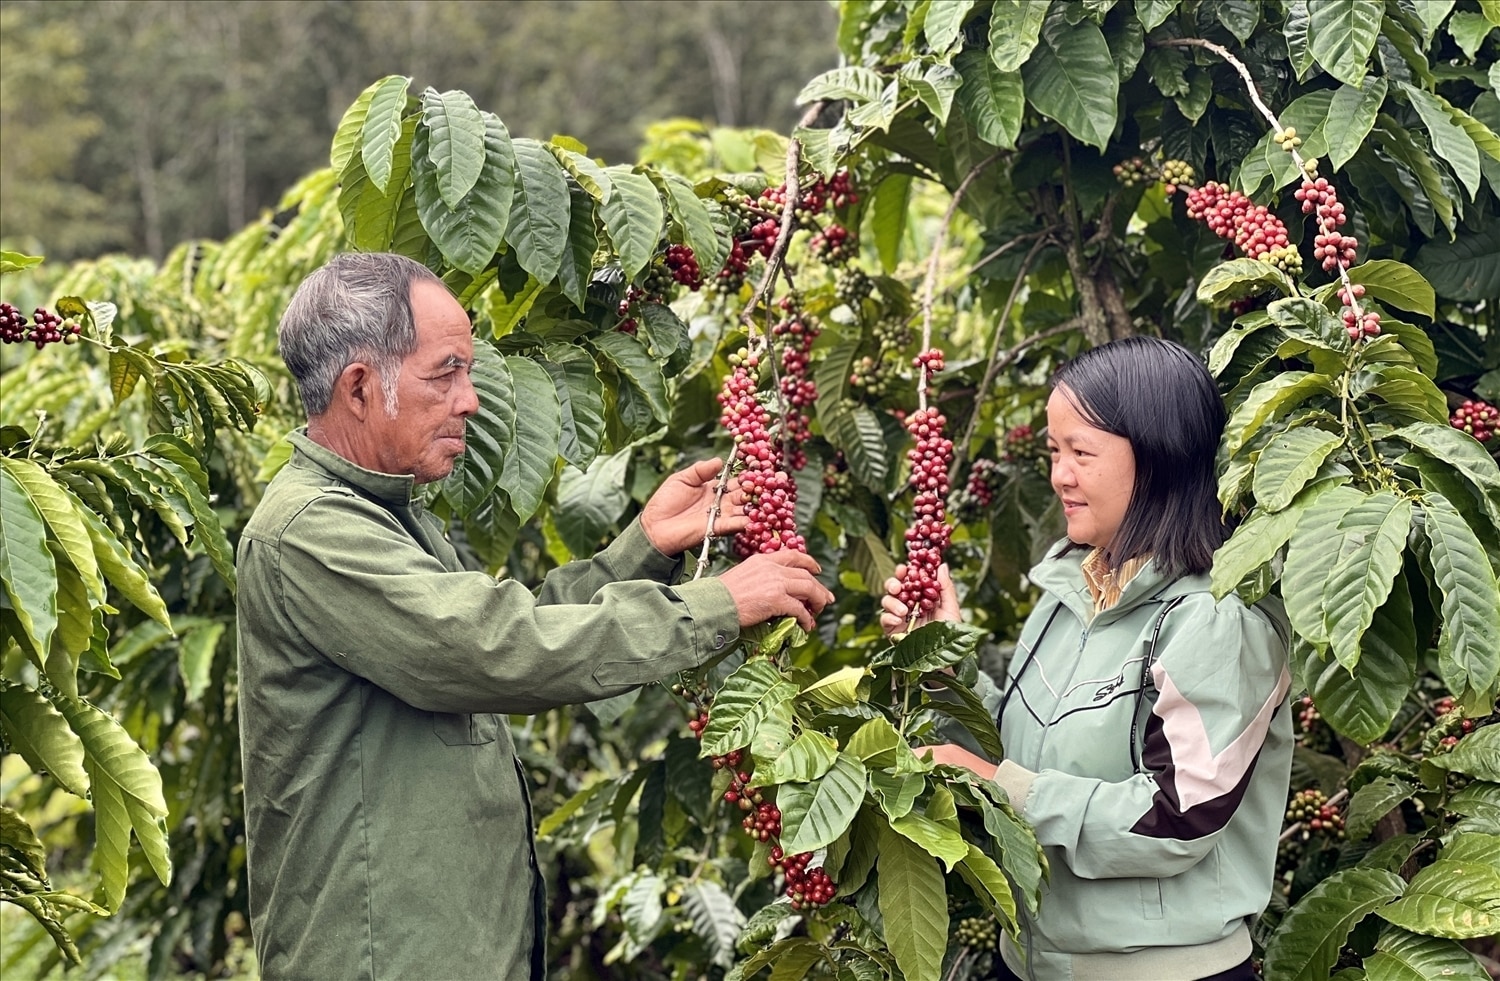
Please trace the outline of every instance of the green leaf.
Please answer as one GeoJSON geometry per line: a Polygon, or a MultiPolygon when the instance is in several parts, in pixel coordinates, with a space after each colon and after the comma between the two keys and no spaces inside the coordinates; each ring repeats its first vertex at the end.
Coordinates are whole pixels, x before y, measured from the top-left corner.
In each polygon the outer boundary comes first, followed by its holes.
{"type": "Polygon", "coordinates": [[[592,262],[599,245],[594,212],[594,201],[582,190],[570,190],[570,209],[566,248],[560,262],[557,278],[562,293],[580,310],[585,309],[587,289],[592,273],[592,262]]]}
{"type": "Polygon", "coordinates": [[[1315,63],[1309,42],[1309,34],[1311,23],[1309,0],[1290,0],[1286,7],[1286,15],[1283,27],[1283,33],[1288,47],[1289,59],[1299,81],[1304,80],[1315,63]]]}
{"type": "Polygon", "coordinates": [[[99,566],[109,583],[136,607],[166,628],[171,631],[171,622],[162,599],[155,587],[125,547],[99,516],[85,507],[80,513],[87,527],[99,566]]]}
{"type": "Polygon", "coordinates": [[[1369,57],[1375,47],[1383,14],[1383,5],[1377,0],[1319,0],[1309,3],[1309,49],[1316,62],[1337,79],[1351,85],[1360,85],[1366,76],[1369,57]]]}
{"type": "Polygon", "coordinates": [[[1428,376],[1414,368],[1399,364],[1385,364],[1370,369],[1370,375],[1378,380],[1363,391],[1363,396],[1376,396],[1398,413],[1403,421],[1414,418],[1420,421],[1438,423],[1447,418],[1447,405],[1445,397],[1428,376]]]}
{"type": "Polygon", "coordinates": [[[606,169],[613,183],[610,192],[601,205],[600,213],[620,260],[626,279],[633,279],[651,261],[661,234],[664,212],[656,187],[647,177],[634,173],[630,167],[618,165],[606,169]]]}
{"type": "Polygon", "coordinates": [[[903,837],[917,845],[930,855],[940,860],[950,873],[958,863],[967,857],[970,846],[957,831],[919,814],[912,812],[891,820],[890,827],[903,837]]]}
{"type": "Polygon", "coordinates": [[[895,766],[900,755],[910,755],[910,749],[891,723],[884,717],[868,720],[847,741],[844,749],[872,767],[885,768],[895,766]]]}
{"type": "Polygon", "coordinates": [[[958,98],[964,113],[982,140],[996,147],[1014,148],[1026,106],[1021,76],[1017,70],[1000,71],[982,50],[970,49],[959,54],[954,61],[963,83],[958,91],[958,98]]]}
{"type": "Polygon", "coordinates": [[[877,862],[879,885],[878,903],[884,921],[886,941],[906,981],[940,981],[942,964],[949,931],[949,918],[946,889],[942,872],[937,863],[929,854],[886,825],[880,832],[880,850],[877,862]]]}
{"type": "MultiPolygon", "coordinates": [[[[884,132],[888,130],[897,110],[900,97],[900,80],[894,77],[882,91],[878,99],[855,106],[847,111],[845,118],[848,124],[859,127],[870,127],[884,132]]],[[[807,153],[807,159],[815,162],[818,158],[815,153],[807,153]]]]}
{"type": "Polygon", "coordinates": [[[1346,813],[1346,833],[1351,840],[1358,841],[1368,836],[1378,822],[1394,808],[1412,796],[1415,791],[1414,785],[1409,782],[1388,777],[1380,777],[1358,789],[1351,797],[1346,813]]]}
{"type": "Polygon", "coordinates": [[[890,651],[875,658],[873,664],[889,663],[895,670],[911,674],[925,674],[939,670],[960,660],[973,652],[985,631],[973,625],[955,621],[932,621],[918,627],[897,641],[890,651]]]}
{"type": "Polygon", "coordinates": [[[612,184],[603,167],[584,153],[560,146],[555,142],[549,142],[544,145],[556,158],[563,167],[576,181],[589,198],[595,201],[602,201],[609,194],[612,184]]]}
{"type": "Polygon", "coordinates": [[[1274,301],[1268,307],[1268,314],[1274,322],[1286,328],[1290,335],[1319,346],[1339,352],[1349,350],[1349,339],[1343,324],[1321,304],[1303,297],[1291,297],[1274,301]]]}
{"type": "MultiPolygon", "coordinates": [[[[866,770],[864,764],[847,753],[840,753],[829,770],[819,779],[810,783],[788,783],[778,787],[777,804],[782,813],[782,847],[789,854],[815,850],[831,843],[847,830],[864,800],[866,783],[866,770]]],[[[720,711],[720,702],[716,700],[714,714],[720,711]]]]}
{"type": "Polygon", "coordinates": [[[1049,874],[1046,857],[1029,825],[1024,822],[1010,804],[995,804],[980,796],[980,801],[985,829],[1001,850],[1001,866],[1019,890],[1028,910],[1034,914],[1037,910],[1042,884],[1049,874]]]}
{"type": "Polygon", "coordinates": [[[1136,14],[1145,30],[1149,32],[1164,23],[1176,9],[1178,5],[1178,0],[1136,0],[1136,14]]]}
{"type": "Polygon", "coordinates": [[[84,507],[69,491],[53,479],[40,465],[29,459],[5,457],[0,462],[29,498],[37,511],[44,519],[53,536],[88,587],[90,597],[98,603],[104,600],[104,586],[87,529],[79,512],[84,507]]]}
{"type": "Polygon", "coordinates": [[[1351,282],[1364,285],[1368,295],[1389,305],[1420,314],[1430,319],[1435,317],[1435,292],[1426,279],[1413,268],[1396,260],[1381,259],[1364,262],[1347,270],[1351,282]]]}
{"type": "Polygon", "coordinates": [[[936,52],[941,53],[946,52],[958,38],[964,21],[975,6],[975,0],[932,0],[923,23],[923,32],[929,47],[936,52]]]}
{"type": "Polygon", "coordinates": [[[7,250],[0,250],[0,274],[17,272],[38,265],[44,261],[44,257],[28,255],[19,252],[7,250]]]}
{"type": "Polygon", "coordinates": [[[629,503],[625,480],[631,452],[628,447],[615,454],[598,457],[584,472],[571,465],[564,469],[559,479],[557,507],[551,512],[563,542],[575,556],[591,556],[611,530],[629,503]]]}
{"type": "Polygon", "coordinates": [[[1255,386],[1240,405],[1236,407],[1226,425],[1223,448],[1230,458],[1269,421],[1283,416],[1312,396],[1320,393],[1334,395],[1331,379],[1326,375],[1303,371],[1288,371],[1255,386]]]}
{"type": "MultiPolygon", "coordinates": [[[[215,569],[232,592],[237,588],[234,560],[234,552],[219,521],[217,514],[194,478],[193,474],[177,461],[162,454],[149,457],[150,463],[170,481],[186,500],[194,521],[193,539],[209,557],[215,569]]],[[[161,445],[152,438],[146,442],[147,452],[159,451],[161,445]]]]}
{"type": "Polygon", "coordinates": [[[1323,589],[1334,566],[1342,556],[1341,551],[1345,536],[1337,527],[1345,513],[1364,499],[1364,495],[1349,487],[1336,487],[1320,497],[1313,505],[1303,511],[1291,536],[1283,573],[1282,592],[1293,628],[1311,643],[1324,648],[1329,642],[1323,615],[1323,589]]]}
{"type": "MultiPolygon", "coordinates": [[[[361,136],[361,157],[365,171],[370,181],[381,195],[391,194],[391,177],[398,171],[395,166],[397,146],[402,136],[403,126],[402,120],[408,97],[409,77],[392,75],[374,84],[361,136]]],[[[409,158],[400,165],[399,173],[404,178],[410,167],[409,158]]]]}
{"type": "Polygon", "coordinates": [[[1483,14],[1466,11],[1455,12],[1448,22],[1448,31],[1468,59],[1474,60],[1479,48],[1495,25],[1490,22],[1483,14]]]}
{"type": "MultiPolygon", "coordinates": [[[[1456,939],[1490,938],[1500,932],[1500,872],[1492,848],[1488,861],[1481,859],[1451,859],[1445,852],[1437,861],[1421,870],[1407,887],[1404,894],[1394,902],[1377,910],[1378,915],[1389,922],[1412,932],[1456,939]]],[[[1496,836],[1476,835],[1472,836],[1496,840],[1496,836]]]]}
{"type": "Polygon", "coordinates": [[[1246,43],[1260,21],[1260,9],[1248,0],[1224,0],[1217,8],[1215,12],[1220,23],[1234,35],[1242,44],[1246,43]]]}
{"type": "Polygon", "coordinates": [[[213,664],[219,641],[227,625],[221,621],[206,624],[185,633],[179,646],[179,673],[183,684],[186,701],[190,704],[198,703],[210,683],[213,664]]]}
{"type": "Polygon", "coordinates": [[[1207,365],[1210,373],[1217,378],[1231,365],[1243,341],[1255,334],[1266,330],[1273,325],[1268,315],[1263,312],[1257,312],[1240,319],[1236,326],[1225,332],[1215,343],[1209,354],[1207,365]]]}
{"type": "Polygon", "coordinates": [[[90,783],[84,768],[85,755],[83,745],[56,707],[41,693],[27,686],[0,682],[0,726],[3,730],[8,748],[18,753],[36,771],[46,771],[64,789],[78,797],[88,799],[90,783]]]}
{"type": "Polygon", "coordinates": [[[1213,305],[1232,301],[1274,290],[1285,296],[1294,295],[1295,289],[1285,273],[1275,266],[1255,259],[1240,258],[1217,264],[1203,276],[1198,285],[1197,298],[1200,303],[1213,305]]]}
{"type": "Polygon", "coordinates": [[[958,866],[958,870],[990,913],[998,918],[1003,929],[1013,929],[1017,921],[1017,907],[1010,883],[998,865],[977,846],[967,842],[967,854],[958,866]]]}
{"type": "Polygon", "coordinates": [[[1376,951],[1363,960],[1367,981],[1490,981],[1490,976],[1470,952],[1454,941],[1412,933],[1390,926],[1382,930],[1376,945],[1376,951]]]}
{"type": "Polygon", "coordinates": [[[961,85],[960,75],[954,68],[942,63],[930,64],[915,61],[907,63],[898,75],[901,85],[906,89],[913,91],[933,116],[939,126],[945,125],[950,115],[953,101],[961,85]]]}
{"type": "Polygon", "coordinates": [[[1478,301],[1500,295],[1500,223],[1485,222],[1478,232],[1460,231],[1453,242],[1435,240],[1424,243],[1417,251],[1412,263],[1430,282],[1438,293],[1451,300],[1478,301]]]}
{"type": "Polygon", "coordinates": [[[9,466],[0,469],[0,581],[3,585],[3,593],[33,648],[39,652],[47,652],[58,621],[58,580],[54,556],[47,546],[47,528],[43,515],[9,466]]]}
{"type": "Polygon", "coordinates": [[[1003,747],[993,715],[974,691],[953,676],[942,672],[937,672],[928,676],[929,681],[946,686],[956,697],[956,701],[932,700],[927,703],[927,707],[951,717],[964,726],[982,750],[996,760],[1004,758],[1003,747]]]}
{"type": "MultiPolygon", "coordinates": [[[[1444,176],[1433,162],[1433,153],[1427,141],[1386,114],[1382,113],[1377,116],[1377,124],[1372,131],[1375,135],[1375,144],[1416,179],[1434,214],[1451,236],[1456,234],[1455,201],[1449,193],[1444,176]]],[[[1432,218],[1428,216],[1423,227],[1430,227],[1432,218]]]]}
{"type": "Polygon", "coordinates": [[[703,939],[712,964],[727,968],[733,963],[735,955],[735,941],[746,924],[746,918],[730,895],[719,885],[705,878],[690,883],[682,892],[682,904],[695,933],[703,939]]]}
{"type": "Polygon", "coordinates": [[[794,739],[783,754],[777,758],[771,768],[763,773],[757,773],[757,782],[764,786],[783,784],[794,781],[804,783],[819,780],[832,767],[839,752],[838,745],[833,739],[817,731],[805,731],[794,739]]]}
{"type": "Polygon", "coordinates": [[[567,247],[571,208],[566,176],[556,159],[538,140],[516,139],[512,141],[515,163],[515,188],[505,240],[515,251],[515,256],[521,267],[543,284],[557,277],[567,247]]]}
{"type": "Polygon", "coordinates": [[[789,701],[797,695],[797,687],[784,679],[774,665],[765,659],[757,658],[745,662],[726,680],[716,696],[709,722],[702,734],[700,754],[704,757],[720,756],[749,744],[755,728],[778,704],[789,701]]]}
{"type": "Polygon", "coordinates": [[[1343,444],[1340,436],[1312,427],[1291,429],[1276,436],[1262,451],[1254,469],[1253,491],[1259,504],[1268,511],[1279,511],[1287,507],[1314,476],[1332,451],[1343,444]]]}
{"type": "Polygon", "coordinates": [[[721,268],[730,246],[715,229],[712,216],[703,200],[697,196],[691,183],[677,174],[652,170],[650,175],[665,195],[668,212],[682,229],[684,243],[691,248],[706,278],[710,278],[721,268]]]}
{"type": "Polygon", "coordinates": [[[1116,123],[1119,80],[1102,33],[1092,21],[1086,20],[1070,27],[1061,16],[1051,16],[1043,28],[1040,43],[1022,68],[1027,100],[1042,114],[1055,120],[1082,142],[1103,150],[1110,140],[1116,123]]]}
{"type": "Polygon", "coordinates": [[[833,708],[855,705],[868,698],[870,670],[865,667],[845,666],[803,688],[801,694],[820,707],[833,708]]]}
{"type": "Polygon", "coordinates": [[[603,386],[597,376],[596,363],[587,351],[574,345],[554,344],[545,349],[546,359],[540,363],[553,379],[562,409],[559,454],[566,462],[587,469],[604,443],[605,429],[603,386]]]}
{"type": "Polygon", "coordinates": [[[825,435],[831,445],[843,452],[853,477],[867,488],[878,491],[883,490],[887,475],[886,444],[884,434],[873,411],[865,406],[845,402],[831,406],[824,413],[824,404],[819,404],[819,416],[825,435]]]}
{"type": "Polygon", "coordinates": [[[1405,883],[1398,875],[1382,869],[1352,868],[1335,872],[1317,884],[1287,913],[1266,947],[1265,970],[1266,976],[1289,981],[1326,981],[1351,930],[1358,921],[1402,893],[1405,883]]]}
{"type": "Polygon", "coordinates": [[[1446,101],[1424,90],[1405,83],[1398,83],[1423,122],[1436,156],[1447,163],[1469,194],[1471,201],[1475,198],[1482,181],[1479,150],[1473,139],[1450,115],[1446,101]]]}
{"type": "Polygon", "coordinates": [[[1331,124],[1324,127],[1322,133],[1330,163],[1335,171],[1339,171],[1357,153],[1373,126],[1379,110],[1386,97],[1388,85],[1384,78],[1366,77],[1360,89],[1347,84],[1335,92],[1329,107],[1328,118],[1331,124]]]}
{"type": "Polygon", "coordinates": [[[509,136],[499,118],[488,112],[482,115],[484,159],[478,178],[467,195],[455,206],[449,206],[442,197],[437,169],[429,157],[429,135],[426,127],[418,126],[414,135],[412,153],[412,173],[416,206],[422,225],[445,258],[460,270],[477,276],[490,264],[504,239],[515,189],[515,161],[509,136]]]}
{"type": "Polygon", "coordinates": [[[666,364],[665,372],[675,373],[674,366],[681,363],[691,351],[692,343],[687,326],[670,307],[662,303],[644,302],[638,305],[639,332],[637,336],[648,343],[653,357],[666,364]]]}
{"type": "Polygon", "coordinates": [[[620,332],[607,332],[590,339],[594,348],[617,368],[623,380],[644,399],[654,419],[664,421],[670,417],[670,408],[666,400],[666,384],[660,368],[647,352],[643,344],[636,338],[620,332]]]}
{"type": "Polygon", "coordinates": [[[883,270],[888,274],[894,271],[898,262],[900,244],[906,228],[912,178],[906,174],[891,174],[881,181],[874,193],[871,208],[871,223],[873,237],[883,270]]]}
{"type": "Polygon", "coordinates": [[[1425,0],[1421,2],[1412,4],[1412,11],[1420,22],[1422,27],[1422,38],[1424,46],[1430,45],[1434,36],[1455,5],[1456,0],[1425,0]]]}
{"type": "Polygon", "coordinates": [[[95,841],[90,863],[101,879],[96,895],[97,901],[112,914],[117,911],[124,897],[128,876],[128,861],[131,821],[121,790],[114,782],[101,775],[97,764],[92,760],[86,760],[85,765],[92,782],[92,802],[94,810],[95,841]]]}
{"type": "Polygon", "coordinates": [[[453,471],[443,482],[443,493],[461,514],[470,513],[487,499],[501,479],[510,447],[516,444],[517,396],[507,362],[490,343],[475,343],[470,378],[478,398],[479,410],[466,421],[465,453],[456,460],[453,471]]]}
{"type": "Polygon", "coordinates": [[[1412,517],[1412,502],[1389,491],[1380,491],[1369,496],[1344,513],[1337,526],[1352,547],[1347,548],[1333,568],[1325,585],[1322,602],[1324,622],[1334,656],[1352,673],[1359,661],[1361,638],[1372,622],[1375,610],[1384,603],[1402,566],[1402,558],[1412,517]]]}
{"type": "Polygon", "coordinates": [[[918,797],[926,787],[926,778],[921,773],[905,773],[880,770],[870,773],[870,788],[886,817],[892,819],[911,813],[918,797]]]}
{"type": "Polygon", "coordinates": [[[1047,16],[1049,5],[1021,0],[996,0],[992,9],[989,30],[989,55],[996,69],[1003,73],[1014,72],[1025,64],[1036,48],[1047,16]]]}
{"type": "Polygon", "coordinates": [[[884,80],[880,74],[872,69],[859,66],[848,66],[833,69],[815,77],[804,85],[795,100],[799,105],[822,100],[829,101],[846,100],[856,103],[865,103],[879,99],[885,86],[884,80]]]}
{"type": "Polygon", "coordinates": [[[1442,621],[1438,647],[1438,673],[1451,691],[1462,697],[1469,690],[1492,698],[1500,669],[1500,589],[1481,542],[1453,505],[1438,493],[1426,491],[1419,497],[1426,518],[1424,529],[1431,546],[1429,557],[1442,597],[1442,621]]]}
{"type": "Polygon", "coordinates": [[[1429,757],[1428,761],[1444,769],[1493,782],[1500,782],[1500,726],[1491,725],[1482,727],[1462,738],[1450,752],[1441,755],[1429,757]]]}
{"type": "Polygon", "coordinates": [[[487,162],[486,125],[480,111],[468,94],[458,89],[440,93],[430,87],[422,93],[422,121],[429,137],[424,153],[432,165],[439,197],[450,211],[456,211],[469,193],[474,189],[487,162]]]}
{"type": "Polygon", "coordinates": [[[1314,700],[1325,720],[1337,731],[1363,744],[1376,740],[1385,735],[1416,679],[1416,635],[1410,593],[1404,577],[1398,577],[1387,601],[1376,611],[1371,625],[1361,640],[1361,658],[1353,673],[1335,659],[1324,661],[1313,653],[1302,674],[1314,700]]]}
{"type": "Polygon", "coordinates": [[[515,439],[506,452],[504,467],[498,486],[507,493],[515,512],[523,523],[541,506],[547,486],[551,483],[561,435],[561,408],[551,376],[535,361],[521,356],[509,356],[504,358],[513,382],[516,406],[524,406],[526,411],[515,413],[515,439]]]}
{"type": "Polygon", "coordinates": [[[366,87],[345,112],[338,125],[331,145],[330,158],[331,167],[335,173],[343,172],[351,159],[361,147],[363,131],[371,101],[375,93],[391,79],[400,76],[387,76],[366,87]]]}

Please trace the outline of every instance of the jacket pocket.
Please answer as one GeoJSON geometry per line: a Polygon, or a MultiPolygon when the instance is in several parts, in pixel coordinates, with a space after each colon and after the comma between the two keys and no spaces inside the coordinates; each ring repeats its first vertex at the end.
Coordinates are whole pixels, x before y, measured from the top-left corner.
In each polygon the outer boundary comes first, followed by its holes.
{"type": "Polygon", "coordinates": [[[498,733],[498,721],[494,715],[477,715],[446,713],[432,713],[434,733],[448,746],[481,745],[495,741],[498,733]]]}
{"type": "Polygon", "coordinates": [[[1144,917],[1148,920],[1159,920],[1164,918],[1164,913],[1161,886],[1161,879],[1141,879],[1140,883],[1141,895],[1144,917]]]}

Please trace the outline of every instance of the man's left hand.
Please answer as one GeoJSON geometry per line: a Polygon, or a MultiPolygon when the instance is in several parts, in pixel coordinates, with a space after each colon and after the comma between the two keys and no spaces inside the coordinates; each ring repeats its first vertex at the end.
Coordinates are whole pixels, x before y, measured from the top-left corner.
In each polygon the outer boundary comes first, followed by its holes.
{"type": "MultiPolygon", "coordinates": [[[[648,501],[641,515],[642,528],[654,547],[666,555],[676,555],[701,545],[708,526],[708,514],[714,503],[717,480],[724,462],[717,458],[699,462],[668,477],[648,501]]],[[[733,534],[743,530],[748,522],[744,509],[744,494],[737,478],[731,477],[720,502],[721,511],[713,523],[713,535],[733,534]]]]}

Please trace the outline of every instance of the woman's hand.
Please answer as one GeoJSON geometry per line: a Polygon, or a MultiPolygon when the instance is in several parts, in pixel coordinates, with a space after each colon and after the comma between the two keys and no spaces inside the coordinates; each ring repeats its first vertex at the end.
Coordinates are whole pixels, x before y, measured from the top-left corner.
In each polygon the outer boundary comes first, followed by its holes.
{"type": "Polygon", "coordinates": [[[997,764],[992,763],[955,744],[940,744],[928,746],[914,747],[914,753],[921,759],[927,759],[934,763],[960,767],[968,770],[985,780],[993,780],[998,768],[997,764]]]}
{"type": "Polygon", "coordinates": [[[895,566],[893,577],[886,580],[885,584],[887,595],[882,600],[881,626],[887,635],[903,633],[930,620],[958,621],[962,619],[955,588],[946,563],[939,565],[937,576],[940,593],[937,604],[929,618],[919,618],[914,625],[910,623],[910,609],[898,597],[901,590],[901,580],[907,567],[903,564],[895,566]]]}

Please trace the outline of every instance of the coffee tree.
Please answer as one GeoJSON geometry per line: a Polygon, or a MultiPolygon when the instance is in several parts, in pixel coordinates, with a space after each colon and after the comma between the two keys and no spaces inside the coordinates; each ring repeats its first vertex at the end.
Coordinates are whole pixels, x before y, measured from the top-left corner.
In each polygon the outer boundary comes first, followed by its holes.
{"type": "MultiPolygon", "coordinates": [[[[1220,500],[1237,530],[1215,559],[1214,589],[1285,601],[1293,622],[1299,741],[1276,897],[1256,936],[1268,978],[1481,977],[1482,940],[1499,930],[1500,775],[1494,709],[1500,674],[1500,485],[1492,405],[1500,395],[1494,179],[1500,167],[1496,8],[1491,2],[886,2],[841,5],[842,66],[807,83],[805,124],[791,135],[658,126],[637,166],[601,164],[570,138],[520,139],[462,92],[417,92],[399,75],[374,82],[343,117],[330,159],[277,209],[226,243],[183,247],[159,271],[106,260],[68,272],[65,294],[111,299],[161,365],[234,356],[266,376],[256,431],[194,436],[217,402],[170,427],[201,456],[227,542],[285,453],[296,400],[274,354],[274,323],[294,284],[338,247],[400,251],[437,270],[474,317],[480,401],[460,467],[429,494],[470,564],[533,582],[554,563],[592,552],[682,460],[718,454],[751,492],[754,524],[731,543],[705,544],[686,576],[764,549],[798,548],[818,557],[840,598],[808,637],[787,623],[752,631],[736,651],[666,686],[519,725],[552,892],[551,962],[570,977],[969,977],[990,971],[998,935],[1044,903],[1048,857],[996,788],[921,759],[922,744],[958,738],[997,759],[1003,752],[984,695],[1034,599],[1024,572],[1061,533],[1038,433],[1050,370],[1083,347],[1147,330],[1201,349],[1231,409],[1220,461],[1220,500]],[[877,601],[899,560],[910,601],[929,601],[938,560],[954,569],[968,625],[926,625],[891,643],[878,630],[877,601]]],[[[188,802],[167,818],[181,891],[140,886],[115,923],[75,921],[100,964],[129,936],[154,935],[152,970],[222,960],[225,920],[244,907],[226,590],[205,588],[213,554],[165,532],[129,532],[153,579],[194,584],[169,598],[180,640],[128,612],[101,614],[132,688],[84,675],[188,802]]],[[[54,418],[93,419],[108,387],[54,380],[66,343],[28,356],[29,404],[54,418]]],[[[154,416],[127,401],[89,428],[46,439],[73,447],[116,425],[146,446],[154,416]]],[[[42,694],[46,659],[14,677],[42,694]]],[[[38,645],[12,631],[11,662],[38,645]]]]}

